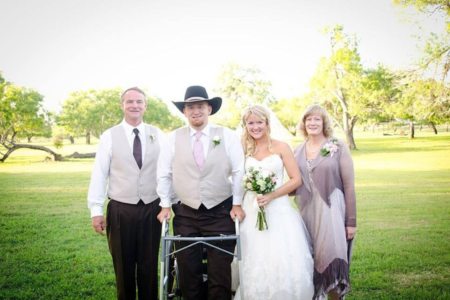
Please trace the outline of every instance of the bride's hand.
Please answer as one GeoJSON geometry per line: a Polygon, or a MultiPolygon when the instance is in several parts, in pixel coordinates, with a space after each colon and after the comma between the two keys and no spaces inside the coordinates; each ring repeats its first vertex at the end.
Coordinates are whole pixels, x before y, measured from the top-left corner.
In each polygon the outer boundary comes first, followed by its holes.
{"type": "Polygon", "coordinates": [[[258,194],[256,199],[258,204],[261,208],[262,205],[263,207],[267,205],[272,199],[269,195],[271,194],[266,194],[264,195],[258,194]]]}

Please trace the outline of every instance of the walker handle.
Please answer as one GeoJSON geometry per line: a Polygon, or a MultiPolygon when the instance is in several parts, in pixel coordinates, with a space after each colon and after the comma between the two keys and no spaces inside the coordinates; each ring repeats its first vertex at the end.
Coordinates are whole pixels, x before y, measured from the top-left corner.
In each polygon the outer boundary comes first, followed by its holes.
{"type": "Polygon", "coordinates": [[[168,233],[169,229],[169,225],[168,220],[167,218],[164,218],[162,224],[161,237],[165,237],[168,233]]]}

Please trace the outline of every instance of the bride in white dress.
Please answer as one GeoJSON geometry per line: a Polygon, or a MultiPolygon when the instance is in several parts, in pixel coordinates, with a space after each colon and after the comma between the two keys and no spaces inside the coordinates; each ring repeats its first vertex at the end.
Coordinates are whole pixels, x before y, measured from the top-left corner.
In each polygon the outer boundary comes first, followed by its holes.
{"type": "Polygon", "coordinates": [[[247,191],[244,198],[243,206],[246,216],[240,226],[242,259],[239,265],[242,275],[235,299],[246,300],[285,300],[312,299],[314,291],[313,282],[313,262],[304,224],[298,211],[289,200],[288,193],[296,189],[301,183],[301,178],[291,149],[288,144],[270,138],[269,112],[263,107],[255,104],[245,110],[242,120],[244,128],[242,140],[246,157],[245,167],[246,171],[251,167],[261,168],[275,173],[277,177],[277,183],[274,191],[264,195],[257,195],[251,191],[247,191]],[[261,231],[257,229],[256,225],[259,206],[264,206],[268,228],[261,231]],[[284,168],[289,178],[285,183],[283,179],[284,168]],[[241,288],[245,299],[241,299],[241,288]]]}

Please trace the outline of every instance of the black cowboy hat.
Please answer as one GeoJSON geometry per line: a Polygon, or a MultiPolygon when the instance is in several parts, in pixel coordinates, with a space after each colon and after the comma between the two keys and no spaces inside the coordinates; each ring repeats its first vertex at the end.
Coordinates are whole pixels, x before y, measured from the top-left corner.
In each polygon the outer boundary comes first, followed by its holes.
{"type": "Polygon", "coordinates": [[[220,97],[216,97],[209,99],[208,100],[208,95],[205,88],[201,86],[191,86],[187,88],[185,95],[184,101],[181,102],[177,102],[173,101],[173,102],[178,109],[182,112],[186,103],[190,103],[206,101],[210,104],[212,108],[211,115],[215,114],[220,108],[222,103],[222,99],[220,97]]]}

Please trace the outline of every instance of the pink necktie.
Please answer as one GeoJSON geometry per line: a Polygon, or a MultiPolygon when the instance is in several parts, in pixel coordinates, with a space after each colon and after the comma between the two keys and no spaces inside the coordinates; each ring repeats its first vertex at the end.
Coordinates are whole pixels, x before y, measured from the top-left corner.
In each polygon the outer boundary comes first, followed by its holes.
{"type": "Polygon", "coordinates": [[[203,145],[200,139],[202,134],[203,133],[199,131],[195,133],[195,139],[193,147],[193,150],[194,158],[199,169],[200,170],[202,170],[204,163],[204,154],[203,145]]]}

